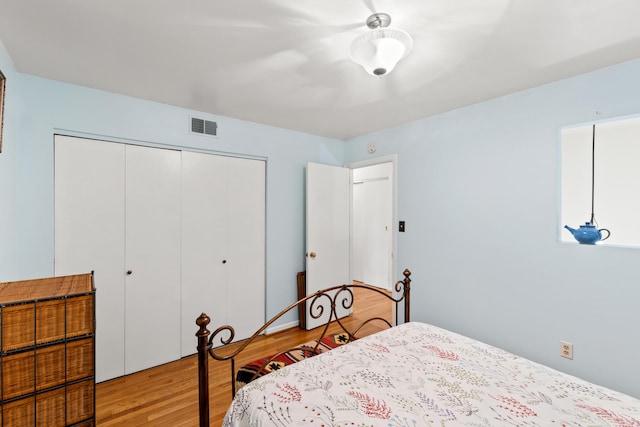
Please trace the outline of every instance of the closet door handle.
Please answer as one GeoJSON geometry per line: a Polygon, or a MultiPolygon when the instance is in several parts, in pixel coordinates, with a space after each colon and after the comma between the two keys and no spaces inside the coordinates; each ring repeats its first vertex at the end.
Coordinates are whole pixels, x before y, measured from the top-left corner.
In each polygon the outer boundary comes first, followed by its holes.
{"type": "Polygon", "coordinates": [[[225,260],[222,260],[222,264],[226,264],[227,262],[226,258],[225,260]]]}
{"type": "Polygon", "coordinates": [[[127,270],[126,274],[129,275],[133,274],[132,273],[132,270],[127,270]]]}

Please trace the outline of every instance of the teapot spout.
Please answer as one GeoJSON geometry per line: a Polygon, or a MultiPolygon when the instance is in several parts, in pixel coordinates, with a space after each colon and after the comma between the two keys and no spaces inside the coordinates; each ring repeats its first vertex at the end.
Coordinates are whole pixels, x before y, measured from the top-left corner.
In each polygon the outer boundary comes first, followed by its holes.
{"type": "Polygon", "coordinates": [[[571,232],[571,233],[575,235],[576,230],[572,228],[567,225],[565,225],[564,228],[571,232]]]}

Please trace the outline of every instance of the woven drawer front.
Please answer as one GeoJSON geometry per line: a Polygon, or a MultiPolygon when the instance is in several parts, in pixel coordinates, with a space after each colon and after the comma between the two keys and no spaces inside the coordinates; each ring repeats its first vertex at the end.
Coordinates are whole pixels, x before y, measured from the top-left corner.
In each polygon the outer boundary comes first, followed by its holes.
{"type": "Polygon", "coordinates": [[[61,340],[65,338],[65,299],[56,299],[41,302],[37,302],[36,311],[36,343],[39,344],[61,340]]]}
{"type": "Polygon", "coordinates": [[[76,381],[94,375],[93,369],[94,365],[94,358],[93,339],[88,338],[67,343],[66,372],[67,381],[70,382],[76,381]]]}
{"type": "Polygon", "coordinates": [[[35,378],[34,365],[35,351],[28,351],[2,357],[2,371],[3,375],[2,388],[2,399],[4,400],[13,398],[33,392],[35,389],[35,378]]]}
{"type": "Polygon", "coordinates": [[[67,299],[66,316],[66,334],[68,338],[90,334],[94,332],[94,312],[93,305],[94,301],[92,295],[83,295],[81,296],[71,297],[67,299]]]}
{"type": "Polygon", "coordinates": [[[27,398],[21,399],[5,404],[2,409],[2,421],[4,426],[33,426],[35,421],[35,412],[34,397],[32,396],[27,398]]]}
{"type": "Polygon", "coordinates": [[[67,424],[74,424],[93,417],[94,413],[94,384],[92,380],[88,380],[72,384],[67,386],[66,390],[67,404],[66,410],[67,418],[67,424]]]}
{"type": "Polygon", "coordinates": [[[65,380],[65,345],[63,343],[55,345],[36,349],[36,386],[38,391],[64,384],[65,380]]]}
{"type": "Polygon", "coordinates": [[[14,350],[26,347],[33,346],[35,341],[34,329],[35,323],[35,303],[22,304],[9,306],[2,308],[2,318],[0,321],[2,325],[2,351],[14,350]]]}
{"type": "Polygon", "coordinates": [[[23,427],[87,427],[94,426],[95,388],[94,378],[95,364],[95,318],[94,291],[90,274],[0,283],[0,427],[14,426],[23,427]]]}
{"type": "Polygon", "coordinates": [[[60,427],[72,425],[85,421],[81,426],[93,426],[93,412],[94,386],[90,380],[78,383],[39,394],[10,402],[3,405],[0,423],[5,426],[14,426],[18,427],[25,426],[60,427]],[[67,398],[65,408],[65,393],[67,398]]]}
{"type": "Polygon", "coordinates": [[[60,388],[37,395],[36,400],[36,426],[47,427],[61,427],[65,426],[65,388],[60,388]]]}

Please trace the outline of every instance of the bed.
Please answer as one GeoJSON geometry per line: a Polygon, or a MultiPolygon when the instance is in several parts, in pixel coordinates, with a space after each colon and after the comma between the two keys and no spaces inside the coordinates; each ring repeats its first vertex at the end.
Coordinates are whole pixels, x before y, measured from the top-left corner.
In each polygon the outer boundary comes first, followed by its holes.
{"type": "Polygon", "coordinates": [[[238,390],[224,420],[224,427],[265,426],[503,426],[640,426],[640,400],[590,383],[488,345],[426,323],[408,321],[402,324],[358,339],[255,379],[238,390]]]}
{"type": "MultiPolygon", "coordinates": [[[[340,347],[382,329],[388,329],[402,321],[406,323],[410,318],[410,306],[411,272],[407,268],[403,272],[403,279],[397,281],[390,291],[358,283],[346,284],[330,287],[301,298],[270,319],[250,337],[242,342],[233,344],[235,333],[233,326],[225,325],[218,327],[212,332],[207,328],[212,319],[204,312],[195,320],[198,326],[197,337],[198,378],[199,388],[199,418],[201,427],[209,426],[210,389],[209,380],[209,359],[230,362],[229,377],[231,393],[234,397],[237,389],[245,384],[273,374],[272,364],[279,364],[276,370],[296,364],[301,360],[329,353],[331,348],[340,347]],[[259,340],[269,329],[275,323],[292,311],[299,315],[307,313],[321,325],[313,329],[310,333],[314,338],[285,349],[277,348],[238,368],[236,361],[243,360],[243,355],[254,350],[251,346],[259,340]],[[367,305],[371,303],[373,298],[384,303],[373,305],[379,307],[387,302],[392,308],[381,313],[369,310],[367,305]],[[353,308],[359,306],[358,313],[352,313],[353,308]]],[[[224,369],[220,363],[215,369],[224,369]]]]}

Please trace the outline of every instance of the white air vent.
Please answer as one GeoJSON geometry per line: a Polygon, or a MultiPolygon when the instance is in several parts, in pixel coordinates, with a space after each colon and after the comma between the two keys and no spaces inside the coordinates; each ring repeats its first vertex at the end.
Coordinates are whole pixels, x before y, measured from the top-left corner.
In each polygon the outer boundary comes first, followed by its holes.
{"type": "Polygon", "coordinates": [[[212,121],[191,117],[191,132],[201,134],[213,136],[217,136],[217,123],[212,121]]]}

